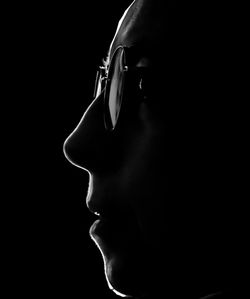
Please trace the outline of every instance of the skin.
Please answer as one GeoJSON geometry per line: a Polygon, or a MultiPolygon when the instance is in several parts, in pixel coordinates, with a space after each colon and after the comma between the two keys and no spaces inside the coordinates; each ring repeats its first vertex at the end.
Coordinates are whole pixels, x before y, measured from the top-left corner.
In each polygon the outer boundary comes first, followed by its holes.
{"type": "MultiPolygon", "coordinates": [[[[69,161],[78,167],[88,171],[90,178],[87,206],[92,212],[100,214],[107,212],[113,217],[117,216],[129,222],[126,230],[118,230],[114,221],[112,231],[117,238],[117,243],[106,244],[97,235],[93,238],[101,252],[105,266],[105,274],[110,288],[119,295],[145,297],[164,293],[167,298],[197,298],[230,289],[229,286],[236,285],[235,270],[240,262],[231,249],[233,240],[241,244],[240,236],[235,237],[231,218],[235,207],[231,206],[225,193],[224,181],[218,184],[216,173],[226,169],[217,165],[224,145],[218,144],[219,116],[214,114],[214,120],[218,122],[216,128],[207,125],[208,113],[199,118],[183,100],[181,107],[177,105],[175,99],[184,95],[179,90],[187,84],[181,75],[177,76],[176,66],[182,65],[174,56],[175,44],[168,41],[167,49],[163,46],[173,33],[173,25],[166,16],[165,1],[138,0],[133,2],[120,21],[115,35],[110,47],[110,56],[119,45],[130,47],[142,42],[147,51],[136,62],[137,66],[155,67],[166,66],[165,79],[178,84],[177,95],[174,88],[159,89],[155,98],[136,107],[132,114],[124,114],[120,119],[116,129],[110,133],[105,130],[103,122],[103,96],[95,99],[83,116],[78,126],[66,140],[64,146],[64,152],[69,161]],[[156,49],[160,53],[166,51],[163,61],[159,61],[164,55],[156,55],[156,49]]],[[[128,99],[131,103],[137,100],[132,97],[128,99]]]]}

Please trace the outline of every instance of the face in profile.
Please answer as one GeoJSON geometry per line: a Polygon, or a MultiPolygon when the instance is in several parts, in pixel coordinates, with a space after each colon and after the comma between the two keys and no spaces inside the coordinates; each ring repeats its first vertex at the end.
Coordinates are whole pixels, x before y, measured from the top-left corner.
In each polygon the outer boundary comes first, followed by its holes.
{"type": "Polygon", "coordinates": [[[194,110],[187,105],[188,93],[187,84],[188,78],[186,70],[181,70],[181,61],[185,55],[179,56],[175,54],[176,46],[172,27],[168,17],[172,10],[166,6],[164,1],[135,0],[125,12],[119,23],[115,36],[110,45],[109,54],[104,66],[100,68],[96,84],[95,99],[83,116],[79,124],[65,142],[64,152],[70,162],[88,172],[90,177],[87,204],[88,208],[99,217],[90,230],[91,237],[99,249],[105,266],[105,275],[109,286],[117,295],[142,297],[159,292],[178,296],[190,294],[195,298],[218,291],[223,283],[220,279],[226,269],[225,254],[219,245],[221,239],[217,236],[226,228],[218,225],[221,208],[217,201],[221,194],[216,193],[214,186],[212,150],[206,160],[205,142],[209,140],[207,147],[211,146],[209,128],[203,125],[201,116],[198,126],[195,120],[194,110]]]}

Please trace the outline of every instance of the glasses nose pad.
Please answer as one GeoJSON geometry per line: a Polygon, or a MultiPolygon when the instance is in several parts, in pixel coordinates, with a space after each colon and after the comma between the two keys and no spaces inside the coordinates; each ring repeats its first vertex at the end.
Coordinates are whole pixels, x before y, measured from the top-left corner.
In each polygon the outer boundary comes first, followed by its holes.
{"type": "Polygon", "coordinates": [[[107,77],[106,72],[106,68],[101,66],[97,71],[96,76],[94,89],[93,98],[94,99],[100,96],[100,95],[104,88],[105,89],[107,77]]]}

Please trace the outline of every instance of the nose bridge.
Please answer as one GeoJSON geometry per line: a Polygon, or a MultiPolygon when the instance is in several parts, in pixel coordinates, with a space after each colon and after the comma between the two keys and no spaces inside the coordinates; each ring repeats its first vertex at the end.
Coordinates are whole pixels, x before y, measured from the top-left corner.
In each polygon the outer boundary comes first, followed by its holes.
{"type": "Polygon", "coordinates": [[[107,133],[104,126],[103,111],[103,93],[97,98],[95,99],[89,107],[88,107],[78,125],[65,141],[63,148],[65,156],[72,164],[81,168],[91,171],[99,165],[105,154],[105,144],[107,143],[108,139],[107,133]]]}

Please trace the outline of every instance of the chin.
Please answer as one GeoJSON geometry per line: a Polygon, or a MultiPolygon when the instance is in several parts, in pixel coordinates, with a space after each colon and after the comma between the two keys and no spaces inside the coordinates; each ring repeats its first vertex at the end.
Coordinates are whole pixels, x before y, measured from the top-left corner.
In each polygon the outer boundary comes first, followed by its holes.
{"type": "Polygon", "coordinates": [[[132,258],[127,256],[125,257],[118,254],[110,255],[109,258],[105,257],[102,253],[103,257],[105,274],[109,288],[120,297],[143,297],[148,295],[148,291],[144,288],[149,284],[147,277],[149,276],[148,269],[146,269],[145,265],[146,264],[142,265],[142,260],[136,259],[133,256],[132,258]]]}
{"type": "Polygon", "coordinates": [[[99,221],[90,228],[90,236],[97,246],[101,254],[103,259],[105,275],[109,288],[120,297],[143,297],[148,296],[151,292],[151,290],[161,287],[160,278],[162,275],[162,253],[149,246],[141,237],[140,234],[137,234],[135,229],[128,229],[117,231],[112,225],[112,230],[99,221]]]}

